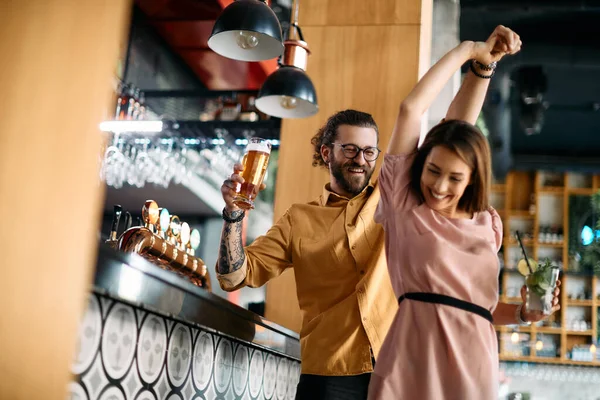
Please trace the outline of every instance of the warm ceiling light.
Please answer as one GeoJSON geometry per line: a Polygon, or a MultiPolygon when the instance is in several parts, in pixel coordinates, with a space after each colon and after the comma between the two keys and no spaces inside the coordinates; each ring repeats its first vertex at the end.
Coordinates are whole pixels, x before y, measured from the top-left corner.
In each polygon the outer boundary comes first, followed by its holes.
{"type": "Polygon", "coordinates": [[[312,82],[305,72],[310,51],[307,44],[304,40],[301,30],[297,23],[298,13],[298,1],[294,1],[294,16],[289,32],[296,31],[299,39],[290,38],[284,42],[285,51],[279,69],[270,75],[263,84],[256,100],[256,107],[265,114],[281,118],[303,118],[312,116],[318,112],[318,107],[316,91],[312,82]]]}
{"type": "Polygon", "coordinates": [[[275,117],[284,118],[303,118],[312,116],[318,112],[317,98],[315,89],[310,79],[302,69],[293,66],[283,65],[280,68],[269,76],[260,89],[256,103],[256,107],[264,113],[275,117]]]}
{"type": "Polygon", "coordinates": [[[281,55],[283,50],[281,26],[275,14],[265,2],[258,0],[237,0],[226,7],[216,21],[207,45],[217,53],[228,58],[244,61],[259,61],[272,59],[281,55]]]}

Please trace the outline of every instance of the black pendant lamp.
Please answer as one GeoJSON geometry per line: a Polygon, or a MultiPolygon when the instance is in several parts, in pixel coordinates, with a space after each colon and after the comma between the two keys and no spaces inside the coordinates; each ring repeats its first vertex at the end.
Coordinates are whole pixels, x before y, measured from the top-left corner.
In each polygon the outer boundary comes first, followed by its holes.
{"type": "Polygon", "coordinates": [[[281,26],[275,14],[264,1],[256,0],[236,0],[225,8],[215,23],[210,37],[208,41],[208,46],[217,53],[228,58],[244,61],[259,61],[271,59],[282,55],[283,49],[281,26]]]}
{"type": "Polygon", "coordinates": [[[304,40],[301,29],[297,24],[298,3],[296,0],[295,4],[294,21],[290,27],[290,33],[294,28],[298,33],[299,39],[289,39],[284,42],[284,54],[279,68],[269,76],[263,84],[256,100],[256,107],[265,114],[281,118],[304,118],[312,116],[318,112],[318,107],[316,91],[312,82],[305,72],[310,51],[307,44],[304,40]]]}

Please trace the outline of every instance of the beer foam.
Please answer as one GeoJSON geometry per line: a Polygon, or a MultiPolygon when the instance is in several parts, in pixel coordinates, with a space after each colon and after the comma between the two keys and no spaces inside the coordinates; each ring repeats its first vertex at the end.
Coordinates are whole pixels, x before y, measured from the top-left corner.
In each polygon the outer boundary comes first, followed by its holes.
{"type": "Polygon", "coordinates": [[[268,142],[262,142],[260,143],[249,143],[246,148],[247,151],[256,151],[263,152],[269,154],[270,154],[270,148],[268,144],[268,142]]]}

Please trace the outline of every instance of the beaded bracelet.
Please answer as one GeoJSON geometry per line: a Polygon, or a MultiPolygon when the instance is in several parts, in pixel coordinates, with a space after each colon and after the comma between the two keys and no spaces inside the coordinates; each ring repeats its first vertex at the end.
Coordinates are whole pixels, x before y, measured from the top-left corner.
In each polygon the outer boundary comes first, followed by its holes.
{"type": "Polygon", "coordinates": [[[474,65],[475,61],[474,61],[470,63],[470,69],[474,75],[480,78],[485,79],[490,79],[494,76],[495,72],[495,69],[490,70],[493,72],[489,75],[485,75],[481,74],[475,69],[474,65]]]}
{"type": "Polygon", "coordinates": [[[225,222],[230,223],[235,223],[239,222],[243,220],[245,216],[245,211],[242,210],[239,216],[233,218],[229,216],[225,208],[224,208],[222,212],[222,217],[225,222]]]}
{"type": "Polygon", "coordinates": [[[485,71],[491,71],[495,70],[497,66],[497,62],[495,61],[487,65],[483,64],[476,60],[473,60],[474,63],[481,69],[485,71]]]}
{"type": "Polygon", "coordinates": [[[521,325],[531,325],[531,322],[526,321],[522,319],[521,314],[522,309],[523,305],[521,303],[517,308],[515,312],[515,318],[518,324],[521,325]]]}

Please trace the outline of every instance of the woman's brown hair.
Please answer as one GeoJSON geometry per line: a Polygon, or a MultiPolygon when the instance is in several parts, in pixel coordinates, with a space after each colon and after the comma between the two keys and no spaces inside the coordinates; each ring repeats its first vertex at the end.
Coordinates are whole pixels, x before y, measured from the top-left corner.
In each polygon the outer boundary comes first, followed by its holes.
{"type": "Polygon", "coordinates": [[[442,146],[456,153],[472,170],[469,184],[459,201],[458,208],[468,213],[473,213],[487,210],[489,206],[489,198],[491,179],[491,155],[488,141],[478,128],[468,122],[456,120],[447,120],[437,125],[430,130],[421,146],[418,150],[411,169],[411,183],[413,190],[423,198],[420,186],[421,177],[426,159],[433,148],[437,146],[442,146]]]}

